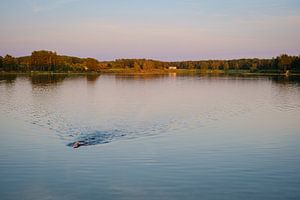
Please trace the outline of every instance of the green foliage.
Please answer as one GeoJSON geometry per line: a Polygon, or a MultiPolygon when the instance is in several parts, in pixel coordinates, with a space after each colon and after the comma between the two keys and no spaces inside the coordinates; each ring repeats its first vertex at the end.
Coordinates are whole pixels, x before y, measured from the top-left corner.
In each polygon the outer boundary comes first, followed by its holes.
{"type": "Polygon", "coordinates": [[[200,65],[201,70],[203,71],[207,71],[209,66],[208,67],[208,63],[206,62],[202,62],[200,65]]]}
{"type": "Polygon", "coordinates": [[[134,62],[134,63],[133,67],[135,71],[140,71],[141,69],[140,64],[138,62],[134,62]]]}
{"type": "Polygon", "coordinates": [[[13,71],[18,70],[18,63],[17,59],[10,55],[6,55],[2,60],[3,69],[6,71],[13,71]]]}
{"type": "Polygon", "coordinates": [[[85,62],[86,70],[94,71],[98,71],[100,70],[99,68],[99,64],[98,60],[97,60],[93,58],[87,58],[85,62]]]}
{"type": "Polygon", "coordinates": [[[54,52],[42,50],[43,51],[36,51],[32,52],[30,64],[33,70],[50,71],[55,71],[58,63],[58,58],[56,52],[54,52]]]}
{"type": "Polygon", "coordinates": [[[3,66],[3,58],[4,57],[0,56],[0,70],[2,70],[3,66]]]}
{"type": "Polygon", "coordinates": [[[23,71],[27,71],[31,69],[30,66],[31,56],[25,56],[17,58],[19,65],[19,70],[23,71]]]}
{"type": "Polygon", "coordinates": [[[275,58],[269,59],[246,59],[224,60],[213,60],[191,61],[167,62],[145,59],[118,59],[114,61],[99,61],[93,58],[80,58],[71,56],[57,55],[56,52],[42,50],[32,52],[31,56],[25,56],[17,58],[7,55],[4,58],[0,56],[0,69],[7,71],[62,71],[60,72],[71,71],[79,72],[86,71],[96,71],[107,70],[133,72],[150,72],[168,70],[169,67],[175,67],[180,70],[182,69],[193,70],[199,70],[202,72],[218,72],[220,69],[228,72],[236,71],[235,72],[247,71],[256,72],[263,72],[282,73],[288,70],[300,73],[300,56],[291,56],[284,54],[275,58]]]}
{"type": "Polygon", "coordinates": [[[277,58],[278,62],[278,66],[279,70],[280,70],[284,72],[291,69],[291,65],[293,61],[293,58],[292,57],[285,54],[282,55],[278,57],[277,58]]]}

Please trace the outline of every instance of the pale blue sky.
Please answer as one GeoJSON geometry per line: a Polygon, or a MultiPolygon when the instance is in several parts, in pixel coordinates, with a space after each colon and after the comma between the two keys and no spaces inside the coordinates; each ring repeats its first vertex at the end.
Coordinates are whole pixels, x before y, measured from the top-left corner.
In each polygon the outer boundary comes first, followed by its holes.
{"type": "Polygon", "coordinates": [[[151,0],[147,1],[139,0],[0,0],[0,21],[1,25],[0,38],[0,56],[8,53],[15,56],[28,55],[34,50],[44,49],[56,51],[60,54],[64,54],[85,57],[93,57],[103,60],[109,60],[117,58],[148,58],[166,60],[227,59],[245,57],[270,57],[285,53],[300,55],[300,0],[254,0],[250,1],[234,0],[151,0]]]}

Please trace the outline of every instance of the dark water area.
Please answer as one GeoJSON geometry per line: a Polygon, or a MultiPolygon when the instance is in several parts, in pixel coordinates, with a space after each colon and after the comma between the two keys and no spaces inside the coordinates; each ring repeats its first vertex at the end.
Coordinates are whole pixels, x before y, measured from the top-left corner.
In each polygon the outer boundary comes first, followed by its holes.
{"type": "Polygon", "coordinates": [[[300,199],[300,76],[203,76],[195,75],[179,76],[174,74],[155,76],[141,75],[7,75],[0,75],[0,199],[184,199],[300,199]],[[82,145],[78,148],[72,148],[73,144],[80,141],[82,145]]]}

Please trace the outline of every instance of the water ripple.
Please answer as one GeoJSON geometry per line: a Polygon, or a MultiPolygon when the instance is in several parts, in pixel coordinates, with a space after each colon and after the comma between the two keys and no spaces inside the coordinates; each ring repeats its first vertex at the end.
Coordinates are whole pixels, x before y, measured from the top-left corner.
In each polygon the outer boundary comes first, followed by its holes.
{"type": "Polygon", "coordinates": [[[126,136],[126,135],[123,131],[117,130],[114,130],[110,131],[100,131],[86,132],[82,132],[77,135],[68,135],[72,138],[74,138],[74,141],[70,143],[69,143],[66,145],[71,147],[77,142],[81,143],[80,144],[80,146],[88,146],[101,144],[105,144],[110,142],[118,138],[120,138],[126,136]]]}

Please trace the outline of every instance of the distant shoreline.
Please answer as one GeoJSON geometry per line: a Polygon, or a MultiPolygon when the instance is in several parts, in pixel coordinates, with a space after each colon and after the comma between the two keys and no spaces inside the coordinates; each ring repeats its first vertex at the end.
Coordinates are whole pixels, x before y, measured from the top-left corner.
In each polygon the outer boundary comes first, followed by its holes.
{"type": "Polygon", "coordinates": [[[55,52],[43,50],[33,51],[30,56],[14,57],[10,55],[0,56],[0,71],[11,72],[39,73],[43,72],[50,73],[77,73],[81,74],[92,73],[134,74],[166,74],[170,73],[185,74],[245,74],[268,75],[281,75],[300,74],[300,56],[291,56],[284,54],[271,59],[260,59],[256,58],[248,59],[243,58],[231,60],[210,60],[188,61],[167,62],[163,61],[147,59],[119,59],[112,61],[99,61],[93,58],[82,58],[71,56],[59,55],[55,52]]]}
{"type": "MultiPolygon", "coordinates": [[[[287,76],[285,73],[263,72],[251,72],[247,70],[243,71],[235,70],[226,71],[222,70],[206,70],[208,71],[198,70],[181,69],[173,70],[161,70],[151,71],[139,72],[130,70],[122,69],[105,69],[107,70],[103,70],[96,72],[76,72],[72,71],[66,72],[42,71],[28,71],[24,72],[20,71],[0,71],[1,76],[2,75],[17,74],[24,75],[99,75],[103,74],[128,75],[168,75],[172,74],[181,75],[230,75],[259,76],[287,76]]],[[[300,76],[300,73],[289,73],[288,76],[296,76],[300,76]]]]}

